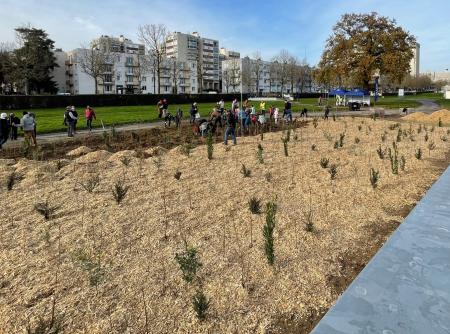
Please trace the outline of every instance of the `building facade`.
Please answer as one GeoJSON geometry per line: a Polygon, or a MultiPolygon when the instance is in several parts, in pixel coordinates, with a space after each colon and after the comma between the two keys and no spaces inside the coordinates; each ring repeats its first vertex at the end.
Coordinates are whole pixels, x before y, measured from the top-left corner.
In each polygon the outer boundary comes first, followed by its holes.
{"type": "Polygon", "coordinates": [[[412,49],[413,53],[413,57],[410,62],[410,72],[411,76],[416,77],[420,75],[420,44],[418,43],[416,43],[415,47],[412,49]]]}
{"type": "Polygon", "coordinates": [[[179,32],[174,32],[167,37],[166,44],[166,56],[170,59],[175,59],[177,62],[184,63],[193,70],[196,69],[196,79],[191,76],[190,83],[190,93],[199,93],[211,91],[219,91],[220,87],[220,72],[219,49],[219,41],[200,37],[199,33],[186,34],[179,32]],[[197,79],[196,85],[191,84],[197,79]]]}

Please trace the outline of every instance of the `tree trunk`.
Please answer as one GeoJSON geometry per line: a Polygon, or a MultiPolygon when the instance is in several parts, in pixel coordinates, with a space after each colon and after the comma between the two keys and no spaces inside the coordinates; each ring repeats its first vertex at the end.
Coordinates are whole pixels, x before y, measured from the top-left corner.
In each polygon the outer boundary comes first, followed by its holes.
{"type": "Polygon", "coordinates": [[[95,92],[95,95],[99,94],[98,93],[98,81],[97,77],[94,77],[95,92]]]}

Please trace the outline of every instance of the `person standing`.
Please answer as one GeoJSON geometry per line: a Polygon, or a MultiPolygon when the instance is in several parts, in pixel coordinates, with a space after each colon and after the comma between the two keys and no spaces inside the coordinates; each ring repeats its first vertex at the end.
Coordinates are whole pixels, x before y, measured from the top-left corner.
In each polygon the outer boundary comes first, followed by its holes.
{"type": "Polygon", "coordinates": [[[194,123],[196,118],[196,114],[198,113],[197,103],[195,102],[194,102],[191,107],[190,112],[190,124],[193,124],[194,123]]]}
{"type": "Polygon", "coordinates": [[[162,116],[165,117],[168,112],[169,105],[167,99],[163,99],[163,105],[162,116]]]}
{"type": "Polygon", "coordinates": [[[219,109],[221,114],[223,115],[225,106],[225,104],[223,99],[222,98],[219,102],[219,109]]]}
{"type": "Polygon", "coordinates": [[[328,120],[328,116],[330,112],[330,107],[327,105],[325,109],[325,114],[324,118],[327,120],[328,120]]]}
{"type": "Polygon", "coordinates": [[[273,115],[275,124],[279,123],[278,122],[279,113],[279,109],[280,108],[276,107],[274,109],[273,115]]]}
{"type": "Polygon", "coordinates": [[[9,136],[9,132],[10,128],[8,118],[6,113],[1,113],[0,116],[0,150],[2,150],[2,146],[7,142],[9,136]]]}
{"type": "Polygon", "coordinates": [[[31,143],[32,147],[37,145],[36,134],[36,121],[27,111],[23,111],[23,116],[21,122],[21,126],[24,132],[24,137],[26,142],[27,141],[30,145],[30,138],[31,138],[32,144],[31,143]]]}
{"type": "Polygon", "coordinates": [[[68,137],[73,137],[74,135],[74,130],[75,122],[77,119],[75,115],[73,114],[72,110],[71,106],[67,107],[64,116],[66,126],[67,124],[68,130],[68,137]]]}
{"type": "Polygon", "coordinates": [[[162,113],[163,107],[163,100],[159,100],[157,104],[158,114],[159,112],[158,117],[158,118],[162,118],[163,111],[162,113]]]}
{"type": "Polygon", "coordinates": [[[94,110],[94,109],[89,106],[87,106],[85,111],[86,123],[87,127],[89,130],[90,133],[92,130],[92,124],[94,118],[96,121],[96,114],[94,110]]]}
{"type": "Polygon", "coordinates": [[[263,101],[261,101],[260,104],[260,110],[262,114],[265,114],[266,108],[266,103],[263,101]]]}
{"type": "Polygon", "coordinates": [[[228,136],[231,135],[233,139],[233,145],[237,145],[236,138],[235,130],[236,126],[236,118],[234,114],[231,110],[227,110],[226,127],[227,125],[224,138],[224,145],[227,145],[228,143],[228,136]]]}
{"type": "Polygon", "coordinates": [[[10,113],[9,119],[10,131],[10,139],[13,140],[17,140],[18,136],[18,129],[20,126],[20,120],[14,113],[10,113]]]}
{"type": "Polygon", "coordinates": [[[75,108],[75,106],[71,106],[71,111],[73,115],[75,118],[73,128],[73,133],[75,136],[76,132],[76,129],[78,117],[78,114],[75,108]]]}
{"type": "Polygon", "coordinates": [[[176,126],[176,128],[179,128],[181,126],[181,122],[183,118],[183,112],[181,108],[178,108],[175,118],[176,126]]]}
{"type": "Polygon", "coordinates": [[[286,121],[290,120],[288,121],[292,122],[292,109],[291,111],[292,106],[291,102],[288,100],[286,100],[285,104],[285,108],[283,116],[286,120],[286,121]]]}

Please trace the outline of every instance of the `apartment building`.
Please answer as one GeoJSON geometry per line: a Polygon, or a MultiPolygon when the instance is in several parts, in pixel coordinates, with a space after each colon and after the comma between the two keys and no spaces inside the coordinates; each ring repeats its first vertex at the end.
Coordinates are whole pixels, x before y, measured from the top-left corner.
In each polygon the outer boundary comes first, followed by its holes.
{"type": "Polygon", "coordinates": [[[416,77],[420,75],[420,45],[421,44],[417,43],[416,44],[412,50],[413,52],[413,57],[410,62],[410,72],[411,76],[416,77]]]}
{"type": "Polygon", "coordinates": [[[66,91],[72,94],[95,94],[96,91],[101,94],[148,93],[154,93],[154,74],[148,67],[143,65],[149,63],[148,55],[146,55],[144,45],[135,43],[123,36],[117,38],[108,36],[102,36],[93,42],[94,50],[79,48],[66,53],[65,69],[66,79],[66,91]],[[97,81],[97,87],[95,87],[95,81],[93,77],[85,73],[81,64],[87,60],[91,52],[106,52],[108,56],[103,65],[103,70],[97,81]]]}
{"type": "Polygon", "coordinates": [[[200,93],[210,91],[219,91],[220,85],[220,72],[219,49],[219,41],[200,37],[199,33],[186,34],[179,32],[174,32],[167,37],[166,44],[166,56],[170,59],[176,59],[177,62],[185,63],[191,70],[190,87],[190,93],[200,93]],[[196,84],[194,87],[193,83],[196,79],[196,84]],[[194,76],[194,70],[196,75],[194,76]]]}
{"type": "Polygon", "coordinates": [[[312,92],[312,79],[311,72],[299,65],[298,72],[303,71],[302,76],[297,78],[292,86],[290,82],[284,81],[283,87],[274,70],[276,64],[268,61],[252,59],[248,57],[242,58],[234,58],[222,61],[222,93],[240,93],[242,81],[242,92],[246,94],[264,95],[284,93],[287,94],[294,94],[307,91],[312,92]]]}

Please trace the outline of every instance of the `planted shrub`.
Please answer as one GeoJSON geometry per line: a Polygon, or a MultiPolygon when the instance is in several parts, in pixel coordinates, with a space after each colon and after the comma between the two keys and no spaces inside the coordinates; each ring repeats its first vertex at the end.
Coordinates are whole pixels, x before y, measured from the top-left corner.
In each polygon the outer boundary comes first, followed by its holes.
{"type": "Polygon", "coordinates": [[[182,173],[181,172],[177,170],[174,175],[174,177],[176,180],[180,180],[182,173]]]}
{"type": "Polygon", "coordinates": [[[431,155],[431,151],[435,149],[436,147],[435,143],[432,141],[428,144],[429,153],[429,157],[431,155]]]}
{"type": "Polygon", "coordinates": [[[91,176],[83,183],[81,183],[81,185],[88,193],[92,193],[98,185],[100,183],[100,179],[98,174],[96,174],[91,176]]]}
{"type": "Polygon", "coordinates": [[[36,203],[34,206],[35,210],[43,216],[44,216],[45,220],[47,220],[51,219],[54,213],[57,209],[57,207],[49,205],[48,200],[45,202],[36,203]]]}
{"type": "Polygon", "coordinates": [[[198,290],[193,298],[192,303],[193,301],[193,307],[197,317],[200,321],[202,321],[207,318],[206,317],[207,311],[209,307],[210,303],[210,302],[205,295],[202,290],[198,290]]]}
{"type": "Polygon", "coordinates": [[[9,174],[7,178],[7,182],[6,187],[7,185],[7,191],[11,191],[18,180],[19,181],[23,179],[23,176],[15,173],[16,172],[13,172],[9,174]]]}
{"type": "Polygon", "coordinates": [[[273,234],[275,227],[276,203],[272,201],[267,203],[266,208],[266,223],[263,228],[264,246],[265,254],[268,261],[269,265],[273,265],[275,256],[274,247],[274,238],[273,234]]]}
{"type": "Polygon", "coordinates": [[[329,159],[324,157],[322,157],[320,161],[320,166],[323,168],[327,168],[329,163],[329,159]]]}
{"type": "Polygon", "coordinates": [[[380,159],[383,160],[385,156],[385,150],[382,149],[381,144],[377,150],[377,153],[380,159]]]}
{"type": "Polygon", "coordinates": [[[400,170],[403,171],[405,170],[406,163],[406,159],[404,155],[403,154],[400,158],[400,164],[399,162],[400,170]]]}
{"type": "Polygon", "coordinates": [[[318,124],[318,121],[316,117],[313,119],[313,124],[314,128],[317,128],[318,124]]]}
{"type": "Polygon", "coordinates": [[[361,131],[362,130],[362,126],[360,125],[358,125],[358,131],[361,131]]]}
{"type": "Polygon", "coordinates": [[[250,177],[251,175],[251,170],[247,168],[244,164],[242,164],[241,173],[242,175],[243,173],[243,177],[250,177]]]}
{"type": "Polygon", "coordinates": [[[354,137],[356,138],[354,140],[355,144],[359,144],[360,140],[358,137],[354,137]]]}
{"type": "Polygon", "coordinates": [[[261,205],[260,200],[254,197],[251,197],[248,203],[249,205],[249,209],[252,214],[260,214],[261,212],[261,205]]]}
{"type": "Polygon", "coordinates": [[[179,148],[180,153],[181,153],[186,156],[189,157],[192,149],[192,145],[188,143],[184,143],[186,144],[182,144],[179,148]]]}
{"type": "Polygon", "coordinates": [[[398,174],[398,166],[399,168],[398,159],[398,150],[396,145],[394,141],[393,143],[393,149],[389,148],[389,157],[391,165],[391,170],[394,175],[398,174]]]}
{"type": "Polygon", "coordinates": [[[284,148],[284,154],[287,158],[289,154],[288,153],[288,143],[289,139],[288,141],[287,137],[283,137],[282,140],[284,148]]]}
{"type": "Polygon", "coordinates": [[[426,143],[429,139],[428,133],[427,132],[424,137],[426,143]]]}
{"type": "Polygon", "coordinates": [[[314,227],[313,212],[311,208],[309,208],[309,209],[305,214],[304,212],[305,222],[305,226],[304,228],[306,232],[314,232],[314,227]]]}
{"type": "Polygon", "coordinates": [[[379,175],[379,171],[372,168],[371,167],[370,174],[370,182],[374,190],[375,189],[376,189],[378,185],[379,175]]]}
{"type": "Polygon", "coordinates": [[[118,205],[119,204],[122,202],[126,195],[129,189],[129,186],[125,186],[123,181],[119,180],[121,181],[116,181],[116,182],[112,191],[113,196],[118,205]]]}
{"type": "Polygon", "coordinates": [[[90,286],[97,286],[104,280],[105,272],[101,265],[100,258],[96,258],[88,254],[82,249],[77,249],[73,254],[73,258],[79,263],[80,267],[86,271],[88,275],[90,286]]]}
{"type": "Polygon", "coordinates": [[[332,180],[336,179],[338,170],[338,166],[336,164],[332,164],[331,166],[330,164],[330,167],[328,171],[330,175],[331,180],[332,180]]]}
{"type": "Polygon", "coordinates": [[[264,163],[263,152],[263,148],[261,144],[258,144],[256,156],[259,163],[262,164],[264,163]]]}
{"type": "Polygon", "coordinates": [[[422,152],[421,148],[417,148],[419,149],[416,149],[415,154],[415,156],[417,160],[421,160],[422,158],[422,152]]]}
{"type": "Polygon", "coordinates": [[[316,145],[314,144],[311,145],[311,150],[314,151],[316,150],[316,145]]]}
{"type": "Polygon", "coordinates": [[[209,131],[206,142],[207,148],[207,154],[208,160],[212,160],[213,158],[213,149],[214,151],[213,140],[212,131],[209,131]]]}
{"type": "Polygon", "coordinates": [[[120,161],[121,161],[123,165],[128,167],[131,161],[132,160],[128,157],[125,156],[120,159],[120,161]]]}
{"type": "Polygon", "coordinates": [[[265,175],[265,179],[267,182],[271,182],[272,180],[272,176],[271,172],[266,172],[265,175]]]}
{"type": "Polygon", "coordinates": [[[203,264],[200,262],[196,248],[187,246],[184,251],[175,254],[175,259],[179,265],[182,272],[183,278],[186,282],[192,282],[196,276],[197,271],[203,264]]]}
{"type": "Polygon", "coordinates": [[[334,149],[338,149],[339,147],[339,141],[335,141],[334,144],[334,149]]]}

